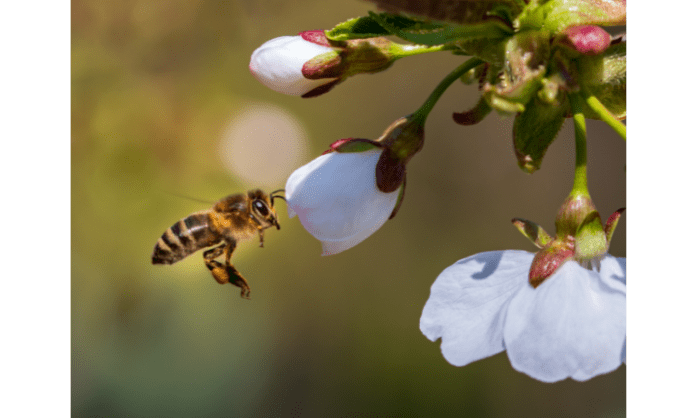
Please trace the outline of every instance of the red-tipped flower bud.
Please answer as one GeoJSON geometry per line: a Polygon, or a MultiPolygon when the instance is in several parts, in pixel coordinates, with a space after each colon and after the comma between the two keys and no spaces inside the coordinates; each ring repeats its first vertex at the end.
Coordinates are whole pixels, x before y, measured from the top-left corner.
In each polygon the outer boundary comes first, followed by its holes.
{"type": "Polygon", "coordinates": [[[298,95],[306,98],[320,95],[327,92],[340,82],[355,74],[379,72],[389,67],[408,48],[381,37],[335,42],[328,39],[323,30],[301,32],[298,36],[286,36],[270,40],[253,52],[249,68],[253,75],[266,86],[276,91],[290,95],[298,95]]]}
{"type": "Polygon", "coordinates": [[[583,55],[598,55],[607,49],[611,43],[611,35],[599,26],[589,25],[575,26],[567,28],[558,38],[558,42],[569,47],[583,55]]]}
{"type": "Polygon", "coordinates": [[[261,83],[275,91],[290,95],[303,96],[320,87],[337,81],[339,77],[319,79],[310,79],[305,77],[302,70],[306,62],[315,59],[320,58],[328,61],[338,56],[337,52],[328,45],[310,41],[299,35],[297,36],[285,36],[269,40],[253,52],[249,66],[250,71],[261,83]]]}

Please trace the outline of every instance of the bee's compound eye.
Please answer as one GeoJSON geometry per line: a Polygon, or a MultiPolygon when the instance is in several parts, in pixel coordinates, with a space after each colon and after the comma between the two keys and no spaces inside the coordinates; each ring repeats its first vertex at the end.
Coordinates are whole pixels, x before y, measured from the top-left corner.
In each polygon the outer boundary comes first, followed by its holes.
{"type": "Polygon", "coordinates": [[[269,211],[265,203],[259,200],[255,200],[253,204],[256,209],[261,215],[265,217],[269,214],[269,211]]]}

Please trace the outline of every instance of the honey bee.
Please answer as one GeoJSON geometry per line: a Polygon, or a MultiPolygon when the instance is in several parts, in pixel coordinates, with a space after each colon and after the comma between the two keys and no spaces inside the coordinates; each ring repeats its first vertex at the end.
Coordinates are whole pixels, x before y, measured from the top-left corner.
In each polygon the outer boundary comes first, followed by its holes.
{"type": "Polygon", "coordinates": [[[152,264],[172,264],[201,249],[221,244],[204,252],[203,256],[205,264],[216,281],[221,284],[230,283],[241,288],[241,297],[249,299],[250,287],[247,281],[229,261],[238,243],[251,238],[258,232],[261,248],[264,241],[264,230],[273,226],[280,229],[273,199],[278,198],[285,200],[283,196],[276,194],[285,190],[277,190],[268,195],[257,188],[245,194],[230,195],[217,202],[212,208],[194,213],[180,220],[164,232],[155,245],[152,257],[152,264]],[[215,259],[224,254],[226,259],[224,265],[215,259]]]}

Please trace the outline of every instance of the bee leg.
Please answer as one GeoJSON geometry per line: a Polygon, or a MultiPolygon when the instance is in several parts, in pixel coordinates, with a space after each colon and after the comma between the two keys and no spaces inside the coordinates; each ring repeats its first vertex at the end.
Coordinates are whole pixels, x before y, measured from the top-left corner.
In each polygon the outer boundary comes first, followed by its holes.
{"type": "Polygon", "coordinates": [[[233,253],[236,248],[236,242],[229,242],[229,240],[226,244],[225,251],[224,249],[225,255],[225,264],[226,266],[230,266],[230,260],[233,253]]]}
{"type": "Polygon", "coordinates": [[[250,287],[247,281],[236,268],[232,265],[228,265],[226,269],[231,284],[241,288],[241,297],[246,299],[250,299],[250,287]]]}
{"type": "Polygon", "coordinates": [[[259,229],[258,234],[259,232],[260,244],[260,248],[263,248],[264,246],[264,231],[263,229],[259,229]]]}
{"type": "Polygon", "coordinates": [[[203,255],[206,266],[211,272],[212,275],[217,282],[221,284],[229,283],[229,275],[226,270],[224,266],[219,262],[214,259],[218,257],[229,247],[229,243],[224,243],[219,246],[204,252],[203,255]]]}
{"type": "Polygon", "coordinates": [[[241,274],[230,262],[231,257],[236,247],[236,242],[230,242],[225,249],[225,271],[227,275],[229,282],[234,285],[241,288],[241,297],[243,298],[250,299],[250,287],[247,281],[241,274]]]}

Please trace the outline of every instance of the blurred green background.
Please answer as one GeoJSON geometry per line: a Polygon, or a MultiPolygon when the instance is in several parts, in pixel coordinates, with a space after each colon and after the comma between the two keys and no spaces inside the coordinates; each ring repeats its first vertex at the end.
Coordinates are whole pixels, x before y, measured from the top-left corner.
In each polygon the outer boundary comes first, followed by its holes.
{"type": "MultiPolygon", "coordinates": [[[[433,281],[444,268],[469,255],[487,250],[535,249],[509,222],[514,217],[532,219],[552,232],[555,213],[572,184],[574,153],[572,124],[567,123],[548,152],[541,171],[529,176],[516,167],[511,138],[512,120],[492,114],[481,124],[467,128],[453,123],[450,113],[470,108],[478,98],[476,88],[456,83],[436,106],[427,123],[425,148],[409,165],[408,191],[399,215],[357,247],[335,256],[320,257],[320,244],[302,228],[297,218],[288,219],[283,202],[278,203],[282,230],[268,230],[263,250],[254,241],[238,248],[233,262],[251,282],[252,301],[242,300],[237,287],[217,285],[197,254],[171,266],[152,266],[149,259],[157,238],[178,219],[202,209],[223,196],[259,187],[268,191],[282,187],[292,170],[322,152],[334,140],[349,137],[376,138],[394,120],[415,110],[440,80],[462,60],[443,52],[398,61],[388,72],[351,78],[328,94],[311,100],[285,96],[264,88],[247,69],[250,53],[268,39],[311,29],[322,29],[374,9],[370,3],[355,1],[340,2],[255,0],[231,1],[122,1],[118,2],[72,1],[72,408],[74,417],[156,417],[425,416],[606,417],[625,416],[625,367],[583,383],[570,381],[546,385],[513,370],[503,353],[459,369],[445,362],[436,343],[429,342],[419,331],[419,318],[433,281]]],[[[603,218],[625,204],[625,143],[601,122],[588,121],[589,179],[592,196],[603,218]]],[[[626,222],[622,218],[612,244],[611,254],[625,257],[626,222]]]]}

